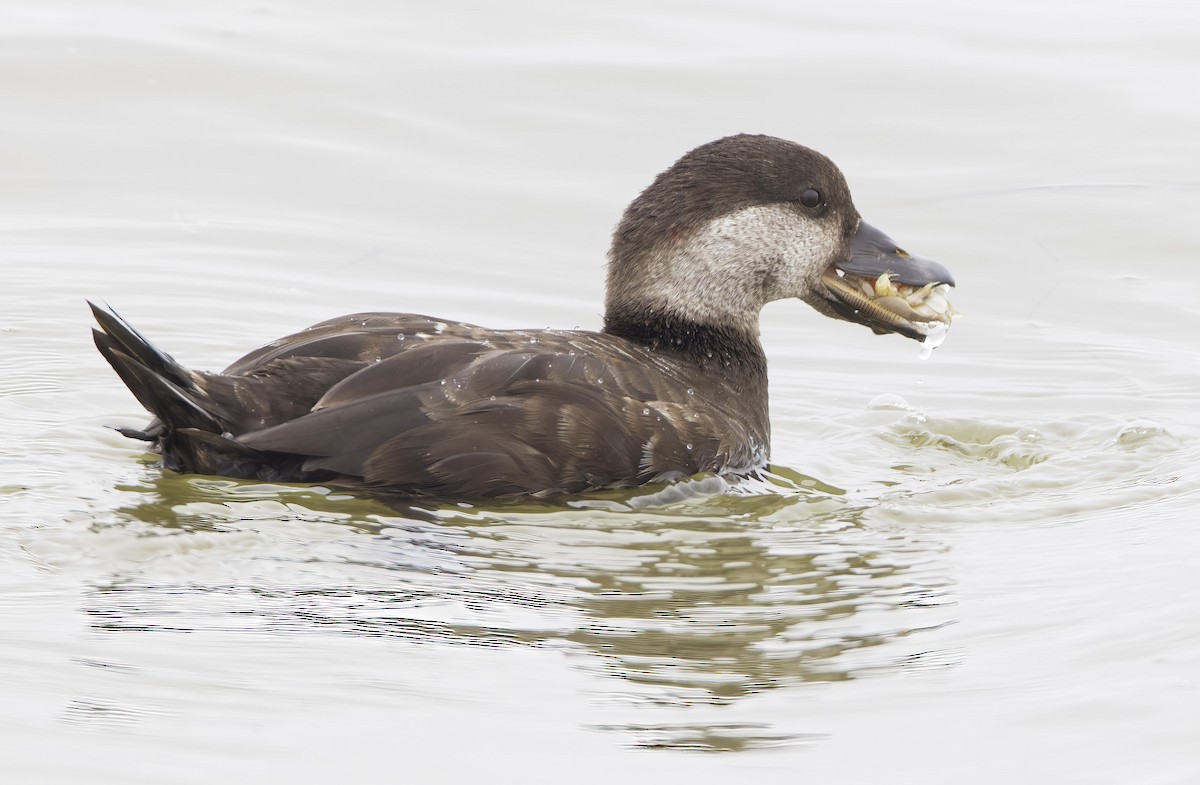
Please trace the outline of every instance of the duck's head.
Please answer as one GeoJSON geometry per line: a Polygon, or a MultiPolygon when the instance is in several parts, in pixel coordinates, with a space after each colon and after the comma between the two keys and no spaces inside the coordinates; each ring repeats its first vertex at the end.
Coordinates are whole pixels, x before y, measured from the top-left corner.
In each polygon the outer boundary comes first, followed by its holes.
{"type": "Polygon", "coordinates": [[[953,313],[945,293],[955,282],[948,270],[937,262],[907,253],[886,235],[860,219],[841,171],[828,158],[804,146],[765,135],[737,135],[714,141],[689,152],[663,173],[628,207],[615,233],[609,263],[606,314],[608,324],[646,314],[665,314],[696,323],[733,327],[757,333],[758,312],[769,301],[797,297],[826,315],[866,325],[879,334],[892,332],[923,341],[935,325],[948,324],[953,313]]]}

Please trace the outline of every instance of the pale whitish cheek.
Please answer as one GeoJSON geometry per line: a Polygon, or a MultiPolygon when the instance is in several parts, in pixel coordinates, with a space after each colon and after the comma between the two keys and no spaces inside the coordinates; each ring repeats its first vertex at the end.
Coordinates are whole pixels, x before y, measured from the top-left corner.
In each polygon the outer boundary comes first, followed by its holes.
{"type": "Polygon", "coordinates": [[[794,230],[795,236],[806,238],[794,242],[787,247],[785,253],[786,262],[785,269],[779,278],[779,284],[776,299],[796,297],[803,299],[813,291],[814,283],[828,265],[833,261],[838,245],[836,236],[826,230],[823,226],[801,223],[794,230]]]}
{"type": "Polygon", "coordinates": [[[692,238],[687,247],[655,258],[645,269],[645,276],[629,294],[637,299],[661,301],[697,317],[716,313],[751,313],[769,301],[794,297],[806,298],[812,290],[812,283],[831,260],[838,243],[827,226],[806,220],[785,207],[759,205],[716,220],[692,238]],[[769,290],[758,289],[756,271],[769,259],[774,268],[774,279],[769,290]]]}

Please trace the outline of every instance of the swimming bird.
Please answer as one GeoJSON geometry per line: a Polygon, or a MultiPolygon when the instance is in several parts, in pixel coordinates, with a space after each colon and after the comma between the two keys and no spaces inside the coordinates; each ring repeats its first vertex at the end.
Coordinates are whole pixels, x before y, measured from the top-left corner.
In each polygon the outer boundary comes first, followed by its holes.
{"type": "Polygon", "coordinates": [[[155,420],[143,429],[117,428],[123,435],[153,443],[168,470],[243,478],[333,484],[437,498],[474,499],[584,492],[697,474],[744,475],[765,466],[770,451],[766,360],[759,338],[759,311],[770,301],[797,297],[827,316],[919,340],[947,324],[954,313],[944,295],[955,280],[943,265],[907,252],[859,217],[842,173],[828,158],[802,145],[770,136],[741,134],[716,140],[690,151],[662,173],[629,205],[614,232],[607,271],[603,330],[497,330],[415,314],[357,313],[325,321],[252,351],[219,373],[189,370],[149,342],[113,311],[90,304],[100,328],[93,331],[96,347],[155,420]]]}

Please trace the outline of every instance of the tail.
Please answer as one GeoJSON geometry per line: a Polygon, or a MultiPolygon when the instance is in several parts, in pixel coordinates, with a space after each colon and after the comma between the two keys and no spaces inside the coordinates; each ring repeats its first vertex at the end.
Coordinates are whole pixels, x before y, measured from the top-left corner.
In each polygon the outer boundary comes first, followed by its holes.
{"type": "Polygon", "coordinates": [[[197,386],[194,374],[147,340],[114,311],[102,309],[89,301],[89,306],[101,329],[93,329],[93,337],[97,348],[142,405],[157,417],[167,429],[191,428],[220,434],[225,430],[220,420],[202,406],[203,394],[197,386]]]}
{"type": "Polygon", "coordinates": [[[138,400],[156,419],[143,429],[115,428],[125,436],[153,443],[161,451],[164,466],[175,471],[271,481],[318,481],[330,473],[303,469],[306,456],[256,450],[237,441],[235,436],[280,424],[307,413],[327,390],[350,374],[368,365],[363,361],[323,357],[279,359],[285,374],[257,373],[242,376],[193,372],[151,343],[111,309],[88,303],[100,328],[92,330],[96,347],[138,400]]]}
{"type": "Polygon", "coordinates": [[[237,465],[257,465],[258,454],[239,444],[230,437],[227,426],[214,411],[215,405],[197,383],[199,377],[149,341],[111,309],[101,308],[88,301],[99,328],[92,331],[96,347],[141,404],[158,418],[144,429],[115,428],[127,437],[156,443],[162,450],[165,466],[178,471],[239,476],[237,465]]]}

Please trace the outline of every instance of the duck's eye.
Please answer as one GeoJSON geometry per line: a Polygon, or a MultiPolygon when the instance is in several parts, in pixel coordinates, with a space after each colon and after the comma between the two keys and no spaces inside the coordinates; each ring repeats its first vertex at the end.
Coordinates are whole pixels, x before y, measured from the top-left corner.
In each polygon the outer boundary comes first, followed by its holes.
{"type": "Polygon", "coordinates": [[[799,202],[806,208],[814,208],[820,205],[823,201],[820,192],[814,189],[806,189],[800,196],[799,202]]]}

